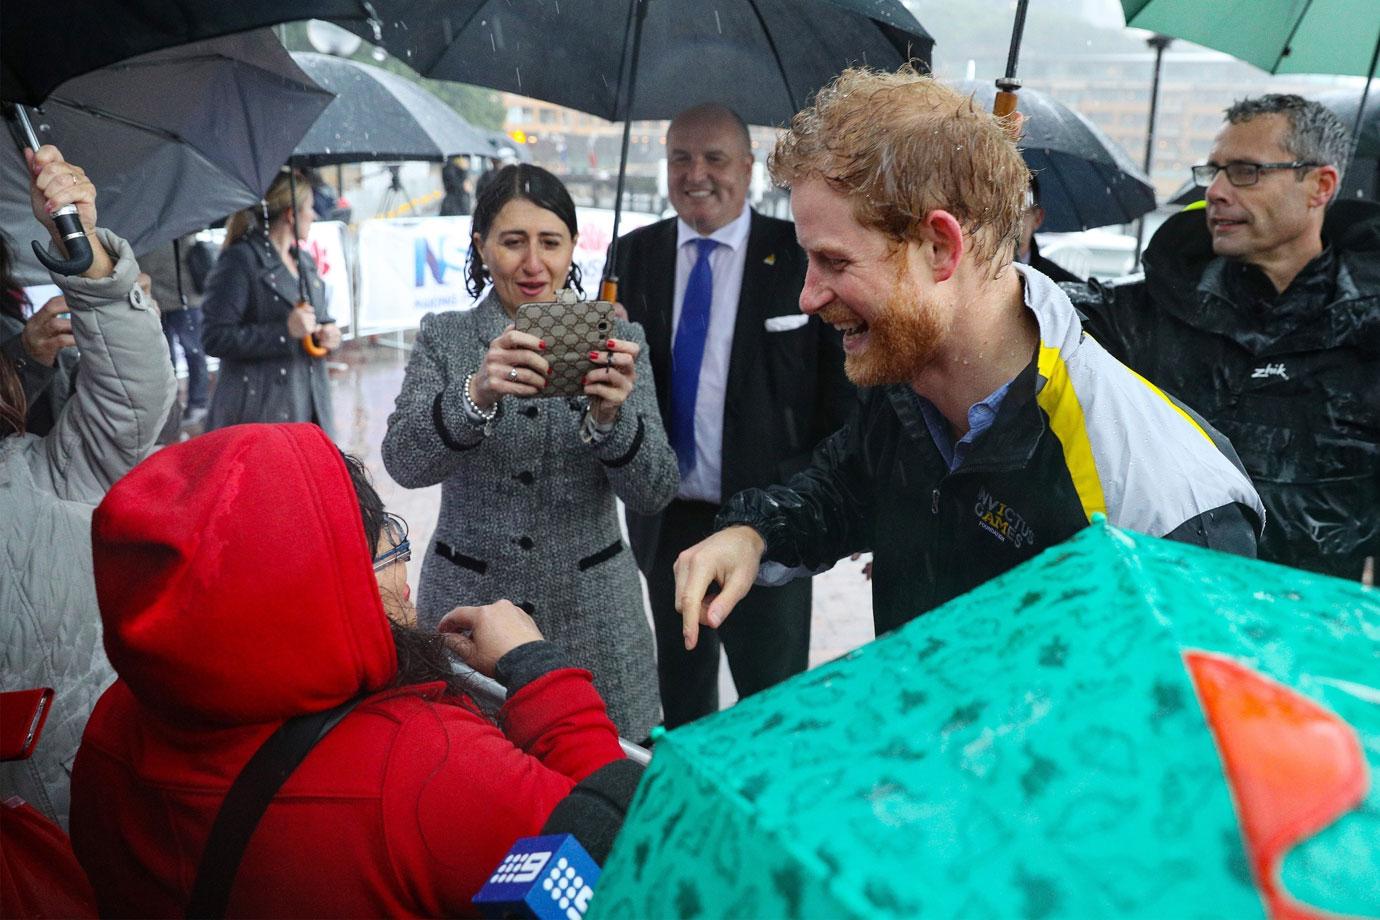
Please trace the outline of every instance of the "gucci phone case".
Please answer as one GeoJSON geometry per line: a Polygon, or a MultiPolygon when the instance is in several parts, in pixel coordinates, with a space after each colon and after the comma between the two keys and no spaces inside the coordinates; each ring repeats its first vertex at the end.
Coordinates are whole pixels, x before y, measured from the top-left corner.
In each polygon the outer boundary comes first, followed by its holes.
{"type": "Polygon", "coordinates": [[[607,340],[614,333],[614,309],[612,303],[605,301],[580,301],[572,290],[557,291],[557,301],[521,304],[517,309],[515,324],[517,330],[534,336],[546,342],[544,354],[553,369],[547,387],[541,392],[541,396],[577,396],[583,393],[582,378],[595,367],[588,355],[593,351],[606,351],[607,340]]]}

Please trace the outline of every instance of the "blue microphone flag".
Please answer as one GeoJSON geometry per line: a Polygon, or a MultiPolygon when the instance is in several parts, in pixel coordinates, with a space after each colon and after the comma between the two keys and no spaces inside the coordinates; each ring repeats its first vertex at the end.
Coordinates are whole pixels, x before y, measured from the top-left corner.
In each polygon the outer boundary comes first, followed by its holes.
{"type": "Polygon", "coordinates": [[[586,915],[601,870],[572,834],[520,838],[473,900],[486,918],[519,917],[537,920],[581,920],[586,915]]]}

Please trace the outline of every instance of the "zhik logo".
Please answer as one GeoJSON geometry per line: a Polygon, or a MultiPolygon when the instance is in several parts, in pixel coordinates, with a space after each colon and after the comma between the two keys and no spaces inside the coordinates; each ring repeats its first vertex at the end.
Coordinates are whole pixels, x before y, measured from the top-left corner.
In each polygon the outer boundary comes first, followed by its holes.
{"type": "Polygon", "coordinates": [[[1285,365],[1281,362],[1268,364],[1254,369],[1251,378],[1254,379],[1268,379],[1272,377],[1277,377],[1283,380],[1289,380],[1285,365]]]}

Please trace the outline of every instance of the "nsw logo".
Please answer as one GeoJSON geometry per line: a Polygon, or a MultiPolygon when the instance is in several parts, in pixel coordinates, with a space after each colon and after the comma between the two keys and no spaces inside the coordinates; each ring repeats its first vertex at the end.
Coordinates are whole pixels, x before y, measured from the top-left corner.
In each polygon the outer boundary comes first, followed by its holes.
{"type": "Polygon", "coordinates": [[[983,487],[979,490],[974,509],[980,527],[988,532],[1002,542],[1008,543],[1017,549],[1034,544],[1035,539],[1034,531],[1024,520],[1022,516],[1004,502],[998,501],[983,487]]]}

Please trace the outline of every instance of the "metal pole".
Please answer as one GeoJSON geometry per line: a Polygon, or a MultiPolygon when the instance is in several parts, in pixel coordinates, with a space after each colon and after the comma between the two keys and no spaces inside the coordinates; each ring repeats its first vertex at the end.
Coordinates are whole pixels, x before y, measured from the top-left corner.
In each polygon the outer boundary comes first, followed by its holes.
{"type": "Polygon", "coordinates": [[[1020,50],[1029,0],[1018,0],[1013,26],[1004,76],[996,80],[995,84],[998,91],[994,99],[993,113],[999,117],[1003,117],[1017,110],[1017,94],[1022,84],[1016,77],[1020,50]]]}
{"type": "MultiPolygon", "coordinates": [[[[1147,44],[1155,50],[1155,59],[1143,167],[1147,176],[1152,176],[1151,172],[1162,67],[1163,53],[1174,39],[1164,35],[1156,34],[1147,39],[1147,44]]],[[[1139,269],[1144,242],[1144,233],[1145,217],[1137,219],[1136,234],[1136,243],[1132,271],[1139,269]]]]}
{"type": "MultiPolygon", "coordinates": [[[[453,658],[451,664],[452,669],[465,683],[467,691],[480,702],[496,707],[500,706],[506,701],[507,691],[502,685],[458,660],[453,658]]],[[[645,767],[650,761],[652,752],[620,737],[619,743],[627,758],[645,767]]]]}
{"type": "Polygon", "coordinates": [[[642,30],[650,0],[633,0],[631,31],[632,44],[627,77],[627,94],[623,101],[623,111],[624,119],[619,168],[616,187],[612,233],[600,296],[604,299],[617,300],[617,277],[615,273],[622,202],[630,143],[632,105],[634,100],[642,30]]]}

